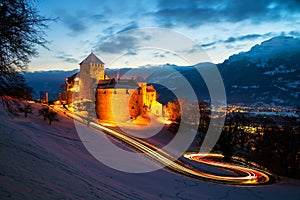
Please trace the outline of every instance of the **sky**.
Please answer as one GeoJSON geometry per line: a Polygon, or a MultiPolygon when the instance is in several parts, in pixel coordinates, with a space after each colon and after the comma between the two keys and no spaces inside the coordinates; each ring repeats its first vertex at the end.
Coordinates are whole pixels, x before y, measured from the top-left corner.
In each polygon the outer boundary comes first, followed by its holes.
{"type": "MultiPolygon", "coordinates": [[[[107,55],[117,58],[119,62],[110,63],[108,68],[135,67],[149,65],[157,65],[169,63],[179,65],[189,65],[171,51],[157,48],[145,50],[136,48],[143,38],[130,34],[130,30],[149,28],[160,28],[173,31],[186,37],[192,41],[207,54],[207,62],[221,63],[231,55],[244,51],[248,51],[251,47],[275,36],[287,36],[300,37],[300,2],[296,0],[261,0],[257,1],[249,0],[227,0],[223,1],[215,0],[206,1],[202,0],[195,1],[181,0],[100,0],[40,0],[34,3],[40,15],[57,19],[49,23],[49,27],[46,31],[49,50],[39,47],[39,57],[33,58],[28,67],[29,71],[54,70],[65,70],[78,69],[80,62],[92,52],[96,55],[105,63],[112,60],[107,55]]],[[[174,39],[174,44],[185,45],[174,39]]],[[[191,49],[190,54],[196,53],[191,49]]]]}

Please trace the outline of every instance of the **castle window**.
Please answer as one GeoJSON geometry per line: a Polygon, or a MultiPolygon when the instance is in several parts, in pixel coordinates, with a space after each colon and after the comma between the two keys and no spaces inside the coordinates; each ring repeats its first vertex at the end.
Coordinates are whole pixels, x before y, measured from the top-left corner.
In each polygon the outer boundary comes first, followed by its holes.
{"type": "Polygon", "coordinates": [[[134,109],[134,107],[133,105],[131,109],[134,109]]]}
{"type": "Polygon", "coordinates": [[[126,90],[126,94],[129,94],[129,90],[127,88],[126,90]]]}
{"type": "Polygon", "coordinates": [[[136,103],[138,103],[138,100],[136,100],[136,103]]]}
{"type": "Polygon", "coordinates": [[[103,94],[106,94],[106,90],[104,90],[103,94]]]}
{"type": "Polygon", "coordinates": [[[114,94],[117,94],[117,92],[118,91],[114,90],[114,94]]]}

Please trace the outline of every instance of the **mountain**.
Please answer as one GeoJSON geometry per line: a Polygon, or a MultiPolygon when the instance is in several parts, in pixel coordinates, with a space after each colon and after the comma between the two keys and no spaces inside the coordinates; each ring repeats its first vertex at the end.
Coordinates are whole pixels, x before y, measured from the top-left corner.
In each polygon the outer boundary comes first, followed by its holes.
{"type": "Polygon", "coordinates": [[[77,70],[65,71],[55,70],[57,71],[40,71],[23,73],[28,86],[32,87],[33,89],[33,94],[32,94],[34,99],[40,98],[40,95],[44,96],[47,91],[49,94],[49,98],[50,100],[54,100],[58,99],[59,92],[63,92],[60,86],[65,83],[66,77],[68,77],[72,75],[77,72],[79,71],[77,70]]]}
{"type": "Polygon", "coordinates": [[[230,63],[237,61],[239,61],[245,59],[253,63],[258,63],[261,67],[265,66],[266,63],[267,65],[268,60],[273,59],[278,56],[281,57],[286,57],[288,58],[298,52],[299,52],[300,48],[300,39],[295,38],[291,37],[281,36],[277,36],[279,37],[274,37],[268,40],[254,46],[247,52],[242,52],[238,54],[230,56],[228,60],[224,61],[230,63]]]}
{"type": "MultiPolygon", "coordinates": [[[[46,71],[42,71],[28,72],[24,73],[24,75],[27,85],[33,88],[33,99],[41,98],[40,97],[40,96],[44,97],[45,93],[48,92],[49,94],[49,98],[50,100],[54,100],[58,99],[59,93],[64,91],[62,90],[64,90],[61,86],[65,84],[66,78],[71,76],[79,72],[78,68],[73,70],[66,71],[60,70],[46,71]]],[[[106,69],[106,74],[110,77],[126,76],[126,78],[129,78],[130,74],[131,73],[126,73],[131,69],[129,68],[123,68],[121,69],[106,69]]],[[[140,69],[139,70],[139,74],[144,74],[144,70],[140,69]]]]}
{"type": "MultiPolygon", "coordinates": [[[[300,91],[300,39],[298,38],[279,36],[281,37],[275,37],[254,46],[249,51],[230,56],[229,58],[222,63],[217,65],[223,79],[228,102],[233,104],[240,103],[248,105],[260,105],[281,106],[294,107],[299,105],[300,91]]],[[[186,92],[187,84],[191,86],[199,100],[209,100],[210,96],[205,82],[197,70],[207,71],[212,69],[212,63],[201,63],[194,66],[178,66],[169,64],[157,66],[145,66],[138,68],[106,69],[106,73],[111,77],[116,77],[127,78],[137,77],[139,81],[146,81],[154,85],[158,92],[159,102],[166,103],[175,98],[174,93],[181,91],[184,92],[187,99],[192,99],[193,94],[186,92]]],[[[70,76],[79,70],[73,70],[71,71],[54,71],[26,73],[25,77],[29,85],[35,89],[34,97],[37,98],[40,91],[49,91],[50,97],[57,98],[59,91],[59,86],[64,83],[66,77],[70,76]]]]}
{"type": "Polygon", "coordinates": [[[250,51],[237,54],[230,57],[218,66],[225,83],[227,93],[228,101],[232,103],[236,103],[240,102],[248,104],[264,104],[290,106],[292,107],[299,103],[300,92],[299,88],[300,84],[300,39],[296,38],[282,36],[273,38],[251,48],[250,51]]]}
{"type": "MultiPolygon", "coordinates": [[[[281,36],[270,39],[252,47],[248,52],[243,52],[231,56],[222,63],[217,65],[223,79],[227,97],[227,102],[234,104],[240,103],[248,105],[281,106],[294,107],[299,105],[300,89],[300,39],[291,37],[285,37],[281,36]]],[[[176,71],[168,69],[165,64],[165,70],[158,70],[149,77],[147,81],[156,83],[159,93],[163,94],[168,90],[160,85],[168,84],[173,91],[186,89],[186,84],[180,84],[180,76],[185,77],[194,90],[199,100],[209,100],[209,94],[205,83],[199,74],[196,69],[200,69],[204,71],[211,70],[212,63],[202,63],[194,66],[186,67],[172,66],[176,71]]],[[[190,94],[185,94],[189,98],[190,94]]],[[[165,102],[165,98],[161,101],[165,102]]]]}

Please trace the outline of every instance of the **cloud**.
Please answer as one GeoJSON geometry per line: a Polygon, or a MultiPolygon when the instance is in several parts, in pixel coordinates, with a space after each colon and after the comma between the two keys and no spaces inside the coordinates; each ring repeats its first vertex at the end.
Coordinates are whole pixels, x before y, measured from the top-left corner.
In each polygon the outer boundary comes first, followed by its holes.
{"type": "Polygon", "coordinates": [[[220,1],[216,0],[208,1],[201,0],[197,1],[191,1],[187,2],[182,0],[176,2],[169,0],[159,0],[157,11],[148,14],[153,16],[160,25],[167,27],[171,27],[176,26],[197,27],[205,23],[231,22],[234,23],[248,20],[251,23],[255,24],[267,21],[274,21],[288,18],[286,17],[298,17],[294,14],[300,14],[300,5],[299,1],[295,0],[279,1],[281,0],[262,0],[253,2],[253,0],[246,0],[240,1],[234,0],[220,1]]]}
{"type": "Polygon", "coordinates": [[[123,35],[125,34],[112,38],[104,42],[97,44],[94,48],[96,52],[102,52],[106,53],[117,54],[124,53],[124,51],[131,54],[132,56],[132,48],[133,50],[136,46],[137,42],[137,38],[133,36],[129,35],[123,35]]]}
{"type": "Polygon", "coordinates": [[[69,18],[64,20],[66,26],[67,24],[67,26],[71,31],[70,35],[74,36],[78,34],[86,31],[87,30],[87,26],[83,23],[83,21],[77,19],[69,18]]]}
{"type": "Polygon", "coordinates": [[[57,53],[59,54],[55,57],[65,62],[72,63],[78,63],[79,61],[72,56],[73,55],[67,54],[66,53],[62,51],[58,51],[57,53]]]}
{"type": "Polygon", "coordinates": [[[211,42],[209,43],[201,44],[200,46],[204,48],[207,47],[213,46],[217,43],[215,42],[211,42]]]}
{"type": "Polygon", "coordinates": [[[226,45],[226,47],[225,45],[226,49],[234,49],[236,47],[232,45],[226,45]]]}
{"type": "Polygon", "coordinates": [[[89,15],[89,20],[90,18],[93,22],[98,23],[103,23],[108,22],[108,21],[105,16],[106,15],[100,14],[94,14],[90,16],[89,15]]]}
{"type": "Polygon", "coordinates": [[[143,25],[159,25],[167,28],[180,26],[192,28],[201,26],[201,25],[210,23],[212,26],[216,23],[231,22],[231,23],[242,22],[249,22],[253,24],[262,23],[266,21],[276,21],[297,18],[296,14],[300,14],[300,3],[296,0],[288,0],[284,1],[276,0],[262,0],[253,2],[253,0],[228,0],[224,1],[218,0],[212,0],[208,1],[202,0],[189,1],[179,0],[175,1],[171,0],[143,1],[137,1],[133,3],[118,1],[106,1],[100,2],[91,0],[90,7],[82,6],[81,10],[74,10],[74,13],[69,10],[61,10],[59,13],[64,24],[70,31],[70,35],[77,36],[95,26],[100,27],[104,34],[109,34],[114,34],[137,28],[143,25]]]}
{"type": "Polygon", "coordinates": [[[136,29],[139,27],[136,21],[132,21],[123,28],[116,33],[121,33],[129,30],[136,29]]]}
{"type": "Polygon", "coordinates": [[[153,55],[153,57],[158,58],[162,58],[167,57],[165,55],[159,52],[154,52],[153,55]]]}
{"type": "Polygon", "coordinates": [[[126,25],[114,24],[106,28],[102,31],[102,34],[98,35],[98,42],[96,42],[96,44],[93,49],[97,52],[101,52],[114,54],[118,54],[126,52],[129,55],[136,55],[136,51],[132,50],[138,47],[137,46],[137,45],[140,39],[148,40],[152,37],[140,31],[138,35],[134,34],[133,36],[130,30],[136,29],[139,27],[136,21],[132,21],[128,23],[126,25]],[[123,33],[127,31],[130,31],[126,33],[123,33]]]}
{"type": "Polygon", "coordinates": [[[90,12],[86,10],[78,10],[75,12],[69,13],[69,11],[64,10],[60,10],[56,12],[59,13],[59,18],[62,22],[70,31],[69,35],[72,36],[77,36],[89,30],[89,28],[99,23],[107,23],[108,21],[103,14],[100,13],[90,12]]]}
{"type": "Polygon", "coordinates": [[[270,32],[271,33],[259,34],[249,34],[236,37],[230,37],[224,40],[220,40],[219,42],[227,43],[231,43],[239,41],[245,41],[254,40],[260,38],[264,38],[269,37],[273,35],[274,35],[274,34],[270,32]]]}
{"type": "Polygon", "coordinates": [[[230,37],[222,42],[227,43],[229,43],[236,42],[237,38],[235,37],[230,37]]]}
{"type": "MultiPolygon", "coordinates": [[[[138,22],[132,21],[128,23],[124,25],[124,24],[113,23],[113,24],[107,27],[105,27],[97,37],[99,41],[104,41],[107,40],[115,35],[119,34],[120,33],[134,29],[137,29],[139,27],[137,23],[138,22]]],[[[101,42],[97,42],[99,43],[101,42]]]]}
{"type": "Polygon", "coordinates": [[[80,13],[84,11],[78,11],[71,14],[69,14],[69,12],[63,9],[58,9],[56,12],[56,13],[59,17],[59,19],[63,24],[66,27],[70,30],[69,35],[72,36],[76,36],[81,33],[83,33],[88,30],[88,25],[80,13]]]}
{"type": "Polygon", "coordinates": [[[300,32],[298,31],[290,31],[288,34],[292,36],[300,37],[300,32]]]}

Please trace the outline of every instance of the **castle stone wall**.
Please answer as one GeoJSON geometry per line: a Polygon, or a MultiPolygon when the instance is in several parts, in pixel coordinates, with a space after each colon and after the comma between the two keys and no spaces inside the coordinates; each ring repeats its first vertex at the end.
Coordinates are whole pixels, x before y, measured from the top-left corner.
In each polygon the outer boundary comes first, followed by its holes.
{"type": "Polygon", "coordinates": [[[94,100],[94,99],[96,91],[95,87],[99,79],[100,80],[104,80],[104,64],[90,63],[88,64],[84,64],[80,65],[80,99],[87,99],[95,101],[94,100]]]}
{"type": "Polygon", "coordinates": [[[116,123],[120,122],[123,123],[135,118],[142,114],[143,109],[142,94],[139,90],[135,89],[129,89],[121,88],[113,89],[115,88],[103,89],[98,88],[96,94],[96,111],[99,121],[103,121],[111,123],[116,123]]]}

